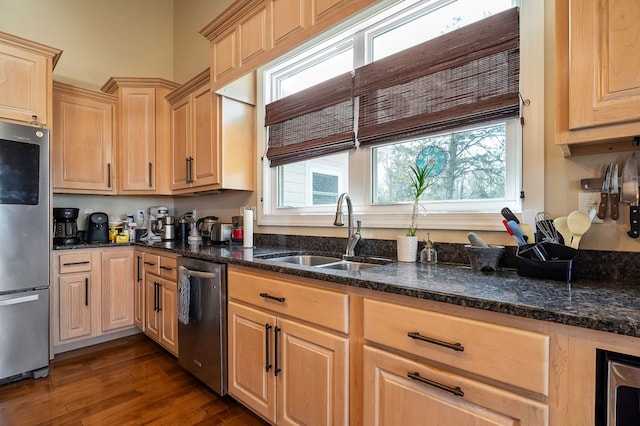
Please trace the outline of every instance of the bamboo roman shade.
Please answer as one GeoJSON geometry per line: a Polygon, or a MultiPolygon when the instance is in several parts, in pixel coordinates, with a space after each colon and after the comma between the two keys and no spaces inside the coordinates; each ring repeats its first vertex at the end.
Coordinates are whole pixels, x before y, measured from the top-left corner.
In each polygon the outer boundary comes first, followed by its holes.
{"type": "Polygon", "coordinates": [[[519,110],[519,14],[516,7],[482,20],[359,68],[355,72],[355,96],[359,97],[358,139],[361,146],[387,142],[502,118],[518,116],[519,110]]]}
{"type": "Polygon", "coordinates": [[[356,148],[354,130],[354,103],[358,102],[358,142],[362,145],[372,145],[419,136],[494,120],[517,117],[519,113],[519,9],[513,8],[356,69],[354,73],[344,74],[274,102],[266,106],[265,125],[269,127],[268,157],[272,167],[356,148]]]}
{"type": "Polygon", "coordinates": [[[269,127],[269,138],[267,154],[272,167],[348,150],[355,148],[354,119],[353,73],[349,72],[269,104],[266,107],[265,125],[269,127]]]}

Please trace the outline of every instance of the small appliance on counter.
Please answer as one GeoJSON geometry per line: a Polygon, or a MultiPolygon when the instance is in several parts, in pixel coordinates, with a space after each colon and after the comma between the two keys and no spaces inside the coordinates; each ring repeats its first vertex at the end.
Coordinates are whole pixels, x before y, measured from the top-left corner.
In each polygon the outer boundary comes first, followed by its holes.
{"type": "Polygon", "coordinates": [[[164,216],[155,220],[157,221],[156,226],[157,234],[159,234],[162,240],[175,240],[177,235],[176,230],[176,221],[174,216],[164,216]]]}
{"type": "Polygon", "coordinates": [[[244,238],[243,225],[244,220],[243,216],[232,216],[232,236],[231,241],[239,243],[243,243],[244,238]]]}
{"type": "Polygon", "coordinates": [[[91,213],[87,218],[86,235],[86,241],[90,243],[105,243],[109,242],[109,219],[107,214],[102,212],[91,213]]]}
{"type": "Polygon", "coordinates": [[[78,208],[53,208],[53,245],[62,245],[77,244],[81,242],[78,234],[77,221],[79,210],[78,208]]]}
{"type": "Polygon", "coordinates": [[[202,238],[203,242],[207,242],[211,241],[212,232],[212,228],[217,224],[218,216],[206,216],[201,218],[197,219],[196,225],[197,229],[200,234],[202,238]]]}
{"type": "Polygon", "coordinates": [[[210,238],[212,243],[227,243],[231,240],[233,228],[233,225],[229,223],[217,223],[211,227],[211,233],[210,238]]]}

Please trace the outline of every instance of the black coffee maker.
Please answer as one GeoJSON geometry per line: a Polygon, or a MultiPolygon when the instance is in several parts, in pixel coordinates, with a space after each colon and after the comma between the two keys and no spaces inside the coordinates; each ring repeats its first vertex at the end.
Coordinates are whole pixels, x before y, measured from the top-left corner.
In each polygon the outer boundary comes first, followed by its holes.
{"type": "Polygon", "coordinates": [[[79,212],[79,208],[53,208],[53,245],[60,245],[77,244],[81,242],[78,236],[77,220],[79,212]]]}
{"type": "Polygon", "coordinates": [[[87,218],[86,237],[86,241],[90,243],[106,243],[109,241],[108,222],[108,214],[101,212],[95,212],[90,214],[87,218]]]}

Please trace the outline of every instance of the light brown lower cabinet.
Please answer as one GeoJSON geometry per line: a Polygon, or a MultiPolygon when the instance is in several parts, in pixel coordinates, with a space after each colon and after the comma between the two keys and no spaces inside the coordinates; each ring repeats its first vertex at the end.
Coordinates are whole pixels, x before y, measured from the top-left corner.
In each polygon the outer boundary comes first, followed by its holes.
{"type": "Polygon", "coordinates": [[[174,355],[178,356],[178,342],[177,301],[177,285],[175,281],[170,281],[166,279],[148,272],[145,272],[145,291],[146,305],[145,318],[146,326],[145,333],[174,355]]]}
{"type": "Polygon", "coordinates": [[[481,382],[440,369],[423,362],[419,362],[372,347],[364,346],[364,425],[389,426],[417,424],[424,425],[548,425],[548,407],[544,404],[481,382]]]}
{"type": "Polygon", "coordinates": [[[346,404],[348,400],[347,388],[348,356],[348,339],[292,320],[283,319],[231,301],[228,308],[230,321],[229,356],[230,393],[266,419],[280,425],[315,425],[348,424],[346,404]]]}
{"type": "Polygon", "coordinates": [[[133,252],[130,248],[114,249],[105,250],[89,249],[59,250],[52,253],[52,274],[51,323],[53,352],[63,351],[65,345],[74,344],[76,348],[83,340],[89,342],[94,338],[102,338],[110,334],[133,328],[133,281],[134,275],[133,252]]]}
{"type": "Polygon", "coordinates": [[[338,320],[345,314],[347,295],[327,290],[306,287],[286,280],[279,281],[248,273],[238,273],[230,266],[228,278],[229,291],[228,318],[229,393],[235,398],[270,422],[279,425],[347,425],[349,420],[349,338],[344,335],[286,314],[299,311],[312,318],[333,313],[338,320]],[[267,308],[248,304],[255,297],[267,308]]]}
{"type": "Polygon", "coordinates": [[[143,260],[144,252],[137,250],[134,253],[134,266],[135,270],[134,285],[134,325],[143,332],[146,330],[145,311],[145,303],[146,299],[145,294],[145,286],[143,260]]]}
{"type": "Polygon", "coordinates": [[[110,250],[102,253],[101,309],[101,328],[103,332],[134,325],[134,290],[133,286],[134,258],[134,253],[129,249],[124,250],[110,250]]]}

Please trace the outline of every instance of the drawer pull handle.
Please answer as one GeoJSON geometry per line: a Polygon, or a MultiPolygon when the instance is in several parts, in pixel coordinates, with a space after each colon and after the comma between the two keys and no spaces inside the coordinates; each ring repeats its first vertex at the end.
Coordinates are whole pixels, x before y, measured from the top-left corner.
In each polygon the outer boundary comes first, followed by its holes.
{"type": "Polygon", "coordinates": [[[408,337],[419,340],[427,342],[452,349],[452,350],[461,352],[465,350],[461,343],[450,343],[435,339],[423,336],[418,332],[409,332],[408,337]]]}
{"type": "Polygon", "coordinates": [[[79,262],[75,262],[63,263],[63,266],[70,266],[81,265],[85,265],[90,264],[90,261],[81,261],[79,262]]]}
{"type": "Polygon", "coordinates": [[[417,372],[409,373],[407,375],[410,379],[418,381],[432,386],[451,393],[456,396],[463,397],[464,393],[460,387],[451,387],[428,379],[420,376],[421,375],[417,372]]]}
{"type": "Polygon", "coordinates": [[[269,356],[270,349],[269,346],[269,334],[272,327],[269,323],[265,324],[265,352],[266,356],[265,363],[265,372],[269,372],[272,367],[269,356]]]}
{"type": "Polygon", "coordinates": [[[265,298],[277,301],[278,302],[283,303],[285,302],[285,298],[283,297],[278,297],[270,295],[267,293],[260,293],[259,295],[264,298],[265,298]]]}
{"type": "Polygon", "coordinates": [[[146,264],[144,265],[155,266],[155,263],[152,262],[148,262],[146,261],[142,263],[146,264]]]}
{"type": "Polygon", "coordinates": [[[173,269],[174,268],[164,266],[160,266],[160,269],[163,269],[168,271],[172,271],[173,269]]]}

